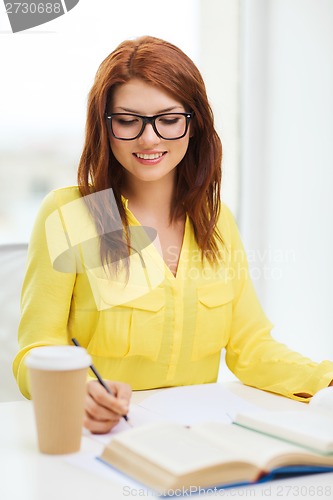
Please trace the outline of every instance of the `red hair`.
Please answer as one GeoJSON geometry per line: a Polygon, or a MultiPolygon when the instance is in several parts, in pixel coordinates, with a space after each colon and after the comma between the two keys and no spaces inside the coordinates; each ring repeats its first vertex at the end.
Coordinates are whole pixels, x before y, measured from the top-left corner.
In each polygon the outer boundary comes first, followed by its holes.
{"type": "MultiPolygon", "coordinates": [[[[220,209],[220,196],[222,149],[221,142],[214,128],[213,114],[209,104],[203,79],[199,71],[191,59],[178,48],[170,43],[154,37],[147,36],[136,39],[124,41],[101,63],[88,99],[88,105],[85,143],[78,170],[78,184],[82,196],[109,188],[112,188],[124,227],[128,229],[127,217],[121,198],[121,191],[123,176],[123,168],[115,158],[110,147],[105,114],[112,98],[114,88],[134,78],[138,78],[165,91],[183,104],[186,110],[195,112],[191,122],[191,136],[187,152],[177,168],[175,194],[171,215],[173,220],[186,213],[192,222],[197,243],[202,252],[202,256],[215,263],[217,258],[219,234],[216,225],[220,209]]],[[[110,233],[108,241],[101,241],[101,254],[104,261],[109,252],[118,252],[121,241],[116,242],[110,233]]],[[[94,208],[94,217],[97,225],[103,226],[103,222],[109,215],[105,209],[94,208]]]]}

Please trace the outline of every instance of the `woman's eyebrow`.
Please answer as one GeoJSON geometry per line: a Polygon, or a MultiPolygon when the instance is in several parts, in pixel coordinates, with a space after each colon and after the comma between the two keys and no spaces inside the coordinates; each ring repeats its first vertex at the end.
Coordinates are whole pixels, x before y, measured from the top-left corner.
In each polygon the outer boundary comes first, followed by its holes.
{"type": "MultiPolygon", "coordinates": [[[[158,111],[155,115],[160,114],[166,113],[174,111],[178,109],[182,109],[183,111],[183,107],[180,105],[174,105],[176,106],[169,107],[158,111]]],[[[125,112],[136,114],[141,114],[139,111],[124,107],[118,106],[120,107],[115,107],[115,109],[124,111],[125,112]]]]}

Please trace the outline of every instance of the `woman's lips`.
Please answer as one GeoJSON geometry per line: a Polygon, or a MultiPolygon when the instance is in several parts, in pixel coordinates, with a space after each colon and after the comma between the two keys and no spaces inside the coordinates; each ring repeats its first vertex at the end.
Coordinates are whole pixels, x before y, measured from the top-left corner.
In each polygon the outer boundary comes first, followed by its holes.
{"type": "Polygon", "coordinates": [[[160,157],[165,153],[162,152],[159,152],[155,153],[134,153],[136,157],[143,159],[147,159],[151,160],[156,159],[160,157]]]}
{"type": "Polygon", "coordinates": [[[139,152],[137,153],[133,153],[133,155],[137,160],[139,163],[149,165],[154,165],[160,162],[165,154],[167,153],[165,152],[161,152],[149,153],[139,152]]]}

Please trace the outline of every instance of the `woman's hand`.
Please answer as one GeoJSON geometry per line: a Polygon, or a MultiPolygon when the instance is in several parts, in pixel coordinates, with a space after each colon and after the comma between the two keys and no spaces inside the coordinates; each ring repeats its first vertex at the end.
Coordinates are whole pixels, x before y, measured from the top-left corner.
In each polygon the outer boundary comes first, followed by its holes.
{"type": "Polygon", "coordinates": [[[101,384],[96,381],[89,381],[87,384],[87,392],[85,404],[84,427],[93,433],[101,434],[109,432],[120,420],[128,412],[131,395],[131,388],[127,383],[115,382],[106,380],[105,382],[110,389],[113,395],[110,395],[101,384]]]}

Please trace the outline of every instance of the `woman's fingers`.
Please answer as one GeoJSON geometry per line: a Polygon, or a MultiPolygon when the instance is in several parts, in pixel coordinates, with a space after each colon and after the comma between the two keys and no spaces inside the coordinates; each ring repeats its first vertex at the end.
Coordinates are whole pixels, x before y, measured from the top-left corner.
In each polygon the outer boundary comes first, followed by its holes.
{"type": "Polygon", "coordinates": [[[108,393],[102,385],[95,381],[90,381],[87,385],[87,394],[85,404],[85,409],[84,426],[90,431],[94,433],[105,433],[110,431],[114,426],[118,424],[122,416],[126,415],[128,411],[131,394],[131,389],[129,385],[124,383],[107,381],[106,382],[112,393],[112,395],[108,393]]]}
{"type": "Polygon", "coordinates": [[[119,382],[108,381],[106,382],[112,393],[117,399],[116,406],[119,410],[121,415],[124,415],[128,413],[130,401],[132,393],[131,387],[128,384],[119,382]]]}
{"type": "Polygon", "coordinates": [[[96,416],[89,413],[89,412],[86,408],[83,423],[84,427],[93,433],[99,434],[108,432],[114,427],[118,424],[121,418],[119,415],[114,414],[112,415],[108,414],[106,418],[96,418],[96,416]]]}

